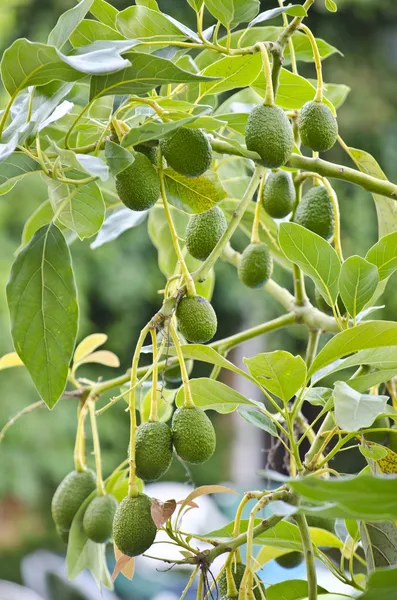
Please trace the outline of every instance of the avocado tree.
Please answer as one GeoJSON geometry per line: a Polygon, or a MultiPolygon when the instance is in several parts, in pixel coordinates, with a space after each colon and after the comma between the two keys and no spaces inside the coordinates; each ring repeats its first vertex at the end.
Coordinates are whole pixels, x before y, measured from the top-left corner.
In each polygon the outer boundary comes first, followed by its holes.
{"type": "MultiPolygon", "coordinates": [[[[39,172],[48,185],[48,197],[27,221],[6,290],[15,351],[1,358],[1,368],[25,365],[41,398],[12,419],[45,404],[51,411],[62,397],[79,405],[74,453],[75,469],[60,483],[52,501],[52,515],[59,534],[67,543],[67,569],[71,579],[88,566],[100,585],[113,586],[105,561],[105,543],[113,539],[117,562],[113,576],[133,576],[135,555],[149,554],[160,528],[180,550],[180,558],[172,563],[192,566],[185,592],[196,585],[198,598],[247,599],[392,599],[397,588],[397,485],[396,422],[397,323],[374,320],[374,306],[397,267],[397,189],[367,152],[349,147],[338,133],[336,110],[346,98],[346,86],[323,83],[322,62],[337,50],[314,35],[305,23],[314,0],[259,12],[259,0],[186,0],[198,21],[194,31],[161,11],[155,0],[140,0],[120,13],[104,0],[82,0],[59,18],[45,45],[18,38],[3,54],[0,75],[9,98],[0,116],[0,190],[4,195],[23,178],[39,172]],[[76,345],[79,308],[69,246],[99,233],[102,241],[116,243],[121,232],[145,221],[166,280],[157,312],[141,330],[128,372],[112,379],[89,380],[81,375],[87,362],[115,365],[114,354],[98,349],[107,337],[94,333],[76,345]],[[184,530],[182,518],[201,494],[232,491],[222,486],[203,486],[182,500],[163,503],[146,495],[143,482],[156,480],[168,471],[174,452],[186,463],[204,463],[215,451],[216,437],[207,409],[225,413],[236,410],[255,427],[262,428],[279,441],[289,462],[289,476],[267,475],[277,483],[270,488],[244,492],[232,524],[204,535],[184,530]],[[214,282],[214,268],[219,258],[233,265],[242,284],[278,301],[282,316],[214,342],[218,319],[210,303],[214,282]],[[343,258],[338,201],[331,179],[360,186],[372,194],[377,210],[379,239],[366,255],[343,258]],[[104,481],[96,417],[126,399],[130,424],[129,456],[104,481]],[[227,360],[228,352],[246,340],[299,323],[307,328],[307,350],[304,358],[280,349],[245,359],[244,369],[227,360]],[[265,563],[276,558],[282,566],[306,562],[307,579],[266,586],[257,575],[265,563]],[[268,403],[252,401],[217,379],[223,368],[255,383],[268,403]],[[338,453],[358,447],[368,464],[364,470],[352,477],[336,471],[332,460],[338,453]],[[342,597],[317,586],[316,566],[321,563],[353,592],[342,597]],[[338,143],[357,168],[331,163],[318,157],[338,143]],[[274,260],[291,275],[294,294],[271,278],[274,260]],[[85,429],[91,429],[96,471],[87,469],[85,429]],[[193,360],[213,366],[207,378],[190,378],[193,360]],[[315,62],[316,84],[298,74],[300,62],[315,62]],[[250,240],[241,256],[233,247],[233,236],[239,229],[250,240]],[[315,283],[316,307],[307,299],[306,277],[315,283]],[[212,578],[212,562],[219,557],[225,558],[220,574],[212,578]],[[307,402],[318,408],[312,423],[304,415],[307,402]],[[153,357],[150,366],[138,366],[143,351],[153,357]],[[211,14],[216,23],[204,31],[203,18],[211,14]],[[241,515],[248,501],[255,501],[247,519],[241,515]],[[321,384],[330,373],[336,381],[331,388],[321,384]],[[115,394],[106,405],[100,399],[109,389],[115,394]],[[166,387],[169,380],[182,382],[178,390],[166,387]],[[144,381],[152,383],[150,393],[141,395],[144,381]],[[259,518],[266,507],[269,518],[259,518]],[[267,24],[278,17],[278,26],[267,24]],[[303,440],[310,448],[302,453],[303,440]]],[[[324,0],[330,13],[337,10],[334,0],[324,0]]]]}

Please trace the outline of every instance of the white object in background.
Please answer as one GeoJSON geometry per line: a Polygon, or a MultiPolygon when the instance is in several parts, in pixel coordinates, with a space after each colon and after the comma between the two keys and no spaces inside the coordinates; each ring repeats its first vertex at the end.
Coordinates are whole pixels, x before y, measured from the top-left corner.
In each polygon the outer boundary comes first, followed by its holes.
{"type": "Polygon", "coordinates": [[[25,587],[6,581],[0,580],[0,596],[1,600],[43,600],[43,598],[39,596],[34,592],[30,590],[25,587]]]}

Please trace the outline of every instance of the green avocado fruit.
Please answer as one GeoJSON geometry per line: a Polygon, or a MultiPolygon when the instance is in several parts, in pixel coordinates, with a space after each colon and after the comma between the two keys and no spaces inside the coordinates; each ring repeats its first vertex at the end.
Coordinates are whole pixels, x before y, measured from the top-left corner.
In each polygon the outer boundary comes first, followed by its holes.
{"type": "MultiPolygon", "coordinates": [[[[242,563],[238,563],[232,566],[232,572],[236,587],[239,591],[241,584],[245,571],[246,565],[242,563]]],[[[219,579],[218,584],[218,588],[220,597],[225,600],[229,598],[227,591],[227,586],[226,571],[224,571],[219,579]]],[[[253,589],[253,591],[255,600],[262,600],[262,595],[260,589],[257,587],[253,589]]],[[[264,596],[265,594],[265,588],[261,582],[261,588],[264,596]]]]}
{"type": "Polygon", "coordinates": [[[155,481],[165,474],[171,465],[173,453],[172,436],[169,426],[163,422],[144,422],[136,429],[136,472],[137,476],[145,481],[155,481]]]}
{"type": "Polygon", "coordinates": [[[324,152],[332,148],[337,140],[338,132],[338,123],[330,108],[321,102],[313,101],[309,101],[302,107],[298,127],[302,143],[313,151],[324,152]]]}
{"type": "Polygon", "coordinates": [[[198,407],[181,407],[174,412],[171,429],[172,433],[173,444],[178,456],[188,463],[197,464],[205,463],[214,453],[216,446],[216,437],[214,428],[211,421],[202,409],[198,407]]]}
{"type": "Polygon", "coordinates": [[[95,473],[90,470],[80,472],[76,471],[70,472],[62,481],[55,492],[51,503],[52,516],[56,526],[62,530],[69,530],[75,515],[83,502],[96,488],[96,480],[95,473]]]}
{"type": "Polygon", "coordinates": [[[116,189],[119,197],[125,206],[134,211],[142,211],[147,210],[155,204],[160,195],[160,180],[157,172],[154,166],[148,157],[140,152],[136,152],[134,156],[134,162],[116,176],[116,189]]]}
{"type": "Polygon", "coordinates": [[[157,166],[158,162],[158,146],[154,145],[139,144],[134,147],[134,151],[144,154],[150,161],[153,165],[157,166]]]}
{"type": "Polygon", "coordinates": [[[266,244],[262,242],[258,243],[253,243],[247,246],[241,256],[238,268],[238,275],[241,282],[249,288],[260,288],[268,281],[272,273],[272,257],[266,244]]]}
{"type": "Polygon", "coordinates": [[[125,497],[119,505],[114,517],[113,526],[113,538],[117,547],[122,553],[132,557],[142,554],[151,547],[156,537],[157,529],[151,515],[151,499],[145,494],[141,493],[133,497],[129,496],[125,497]]]}
{"type": "Polygon", "coordinates": [[[161,150],[170,167],[179,173],[188,177],[197,177],[201,175],[210,168],[212,160],[212,150],[211,145],[206,135],[199,129],[192,129],[181,127],[164,139],[160,141],[161,150]]]}
{"type": "Polygon", "coordinates": [[[295,202],[296,194],[291,174],[285,171],[280,170],[280,171],[271,172],[267,178],[264,185],[262,195],[262,200],[263,206],[268,215],[277,219],[286,217],[293,209],[295,202]]]}
{"type": "MultiPolygon", "coordinates": [[[[385,445],[389,435],[387,431],[375,431],[373,432],[369,432],[364,434],[365,439],[368,441],[383,445],[385,445]]],[[[381,429],[390,428],[390,419],[387,417],[379,417],[373,423],[370,428],[377,429],[381,429]]]]}
{"type": "Polygon", "coordinates": [[[176,316],[180,333],[189,341],[193,343],[204,343],[209,341],[215,335],[217,328],[217,318],[214,310],[211,304],[202,296],[197,295],[195,296],[186,296],[179,301],[176,311],[176,316]]]}
{"type": "Polygon", "coordinates": [[[185,232],[186,246],[190,255],[197,259],[202,261],[206,260],[213,250],[224,233],[227,227],[227,222],[223,212],[216,204],[214,207],[205,212],[193,215],[190,219],[185,232]]]}
{"type": "Polygon", "coordinates": [[[292,152],[294,145],[294,137],[292,127],[288,118],[282,109],[275,105],[259,105],[253,109],[248,118],[245,134],[246,145],[248,150],[256,152],[260,155],[263,165],[268,168],[277,168],[285,164],[288,160],[292,152]]]}
{"type": "Polygon", "coordinates": [[[329,195],[326,189],[321,186],[317,186],[310,189],[303,197],[296,210],[293,220],[296,223],[317,234],[325,239],[329,239],[333,235],[334,227],[334,213],[332,203],[329,195]]]}
{"type": "Polygon", "coordinates": [[[283,568],[287,569],[291,569],[297,567],[303,562],[304,558],[302,553],[295,551],[280,556],[275,559],[276,563],[283,568]]]}
{"type": "Polygon", "coordinates": [[[68,543],[69,534],[69,530],[65,529],[62,528],[57,525],[56,524],[55,528],[58,535],[62,541],[66,544],[68,543]]]}
{"type": "Polygon", "coordinates": [[[93,499],[88,506],[84,514],[83,521],[83,527],[88,538],[97,543],[105,543],[111,538],[113,521],[118,504],[116,498],[109,494],[98,496],[93,499]]]}

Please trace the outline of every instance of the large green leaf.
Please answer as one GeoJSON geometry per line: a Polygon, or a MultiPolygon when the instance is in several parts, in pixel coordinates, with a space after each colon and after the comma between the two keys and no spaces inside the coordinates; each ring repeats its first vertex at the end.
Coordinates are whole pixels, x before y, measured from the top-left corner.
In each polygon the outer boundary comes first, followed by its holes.
{"type": "Polygon", "coordinates": [[[11,328],[15,349],[27,368],[42,398],[50,409],[54,406],[64,391],[67,380],[69,364],[74,347],[78,324],[78,311],[77,296],[69,249],[61,232],[54,224],[50,224],[37,231],[28,244],[17,257],[13,265],[7,287],[7,296],[11,319],[11,328]]]}
{"type": "Polygon", "coordinates": [[[243,371],[221,355],[213,348],[207,345],[195,344],[182,345],[182,351],[185,358],[201,361],[230,370],[247,378],[251,379],[248,373],[243,371]]]}
{"type": "Polygon", "coordinates": [[[45,200],[34,212],[25,223],[22,234],[21,241],[22,247],[26,245],[37,231],[42,227],[46,225],[52,221],[54,214],[52,206],[50,200],[45,200]]]}
{"type": "Polygon", "coordinates": [[[102,226],[95,240],[90,245],[91,249],[97,248],[108,242],[115,240],[124,232],[139,225],[146,219],[147,211],[137,212],[131,210],[125,207],[122,207],[108,213],[102,226]]]}
{"type": "Polygon", "coordinates": [[[14,185],[27,174],[31,174],[42,171],[39,163],[22,152],[13,152],[7,159],[0,163],[0,195],[6,193],[11,190],[14,185]]]}
{"type": "Polygon", "coordinates": [[[95,0],[91,7],[90,12],[100,21],[106,25],[110,27],[116,28],[116,21],[118,13],[117,9],[110,4],[105,0],[95,0]]]}
{"type": "Polygon", "coordinates": [[[252,376],[264,387],[287,403],[301,387],[305,384],[306,378],[306,364],[300,356],[294,356],[288,352],[279,350],[268,353],[263,353],[249,359],[244,359],[252,376]]]}
{"type": "Polygon", "coordinates": [[[217,94],[227,91],[248,86],[255,81],[263,69],[262,60],[260,53],[238,56],[231,56],[225,57],[210,65],[201,72],[202,75],[220,78],[211,82],[204,82],[200,84],[200,97],[210,94],[217,94]]]}
{"type": "Polygon", "coordinates": [[[358,351],[370,348],[377,348],[389,346],[396,344],[397,338],[397,323],[385,321],[374,321],[361,324],[354,328],[341,332],[329,341],[317,356],[313,362],[309,370],[308,377],[311,377],[315,372],[338,359],[358,351]]]}
{"type": "Polygon", "coordinates": [[[73,32],[70,37],[70,42],[75,48],[88,45],[100,40],[124,40],[125,38],[120,32],[98,21],[90,19],[84,19],[73,32]]]}
{"type": "Polygon", "coordinates": [[[181,69],[171,61],[160,57],[136,52],[129,52],[123,56],[130,61],[131,66],[118,72],[104,76],[92,76],[91,83],[90,96],[91,100],[106,95],[139,94],[147,92],[159,85],[170,83],[180,83],[206,81],[205,77],[181,69]]]}
{"type": "Polygon", "coordinates": [[[344,381],[335,382],[334,390],[335,421],[340,428],[347,431],[357,431],[362,428],[371,426],[372,424],[379,415],[385,412],[388,396],[383,396],[368,394],[363,394],[353,389],[344,381]]]}
{"type": "Polygon", "coordinates": [[[218,20],[226,27],[232,28],[241,23],[250,21],[255,17],[259,10],[260,6],[259,0],[204,0],[206,6],[213,16],[218,20]]]}
{"type": "Polygon", "coordinates": [[[281,223],[279,231],[279,243],[281,248],[288,259],[299,266],[303,271],[307,275],[313,280],[321,294],[330,306],[336,302],[339,290],[338,283],[341,268],[339,259],[334,249],[321,237],[307,229],[297,224],[291,223],[281,223]]]}
{"type": "Polygon", "coordinates": [[[395,270],[397,270],[397,230],[381,238],[375,245],[371,247],[366,256],[366,260],[375,265],[378,269],[379,277],[381,281],[392,275],[395,270]]]}
{"type": "Polygon", "coordinates": [[[141,5],[142,6],[132,6],[120,12],[117,17],[117,25],[122,34],[129,38],[149,42],[154,41],[158,42],[165,41],[181,41],[188,38],[192,39],[197,42],[202,42],[194,32],[174,19],[158,11],[141,5]]]}
{"type": "Polygon", "coordinates": [[[249,23],[248,27],[252,27],[260,23],[270,20],[279,16],[284,13],[293,16],[298,16],[303,17],[307,15],[307,11],[305,9],[302,5],[290,5],[267,10],[260,14],[256,17],[249,23]]]}
{"type": "Polygon", "coordinates": [[[366,522],[360,522],[360,535],[366,559],[368,571],[372,571],[377,568],[397,565],[397,527],[395,523],[389,522],[380,522],[376,523],[366,522]]]}
{"type": "Polygon", "coordinates": [[[378,569],[370,574],[367,583],[367,590],[363,594],[359,596],[359,600],[395,600],[397,585],[397,567],[389,568],[378,569]]]}
{"type": "Polygon", "coordinates": [[[148,120],[140,126],[131,128],[122,141],[122,145],[125,147],[132,146],[155,139],[156,140],[162,139],[173,131],[194,121],[197,117],[196,114],[185,118],[174,121],[170,121],[164,122],[148,120]]]}
{"type": "Polygon", "coordinates": [[[339,290],[342,300],[350,315],[355,318],[357,315],[371,299],[375,292],[379,281],[377,267],[359,256],[350,256],[342,265],[339,282],[339,290]]]}
{"type": "Polygon", "coordinates": [[[169,168],[164,171],[167,196],[169,202],[178,208],[190,213],[199,213],[207,211],[227,196],[217,172],[207,171],[202,175],[194,178],[184,176],[169,168]]]}
{"type": "MultiPolygon", "coordinates": [[[[220,413],[228,413],[233,411],[240,405],[253,405],[254,403],[230,387],[218,381],[207,378],[199,378],[190,380],[191,391],[194,403],[204,410],[214,410],[220,413]]],[[[179,390],[176,397],[176,404],[179,408],[184,402],[184,391],[183,386],[179,390]]]]}
{"type": "MultiPolygon", "coordinates": [[[[307,581],[301,580],[290,580],[271,585],[266,590],[266,600],[302,600],[308,597],[308,585],[307,581]]],[[[325,591],[320,588],[318,591],[325,591]]]]}
{"type": "Polygon", "coordinates": [[[278,436],[278,432],[276,426],[269,417],[262,413],[257,410],[251,410],[244,408],[240,407],[238,410],[238,414],[246,421],[252,425],[259,428],[273,436],[276,437],[278,436]]]}
{"type": "Polygon", "coordinates": [[[50,33],[48,39],[48,44],[54,46],[59,49],[61,49],[80,22],[85,16],[90,9],[93,3],[93,0],[81,0],[77,5],[63,13],[59,18],[57,23],[50,33]]]}

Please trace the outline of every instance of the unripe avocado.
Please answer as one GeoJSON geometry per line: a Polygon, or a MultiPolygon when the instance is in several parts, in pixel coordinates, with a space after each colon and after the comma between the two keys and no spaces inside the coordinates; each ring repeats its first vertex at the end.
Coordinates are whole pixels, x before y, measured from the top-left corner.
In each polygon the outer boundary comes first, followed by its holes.
{"type": "Polygon", "coordinates": [[[293,221],[302,226],[317,234],[325,239],[329,239],[333,235],[334,225],[334,213],[332,203],[327,190],[321,186],[317,186],[310,189],[303,197],[296,210],[293,221]]]}
{"type": "Polygon", "coordinates": [[[68,474],[59,485],[53,497],[51,507],[53,520],[58,527],[63,530],[69,530],[71,526],[74,517],[83,502],[96,488],[96,480],[94,472],[90,470],[79,472],[73,471],[68,474]]]}
{"type": "MultiPolygon", "coordinates": [[[[369,432],[364,434],[366,440],[372,442],[384,445],[388,438],[388,432],[384,431],[378,431],[380,432],[373,431],[375,432],[369,432]]],[[[390,428],[390,419],[387,417],[381,417],[376,419],[370,428],[377,429],[381,429],[390,428]]]]}
{"type": "Polygon", "coordinates": [[[263,206],[268,215],[274,218],[282,218],[287,216],[292,210],[294,206],[296,194],[291,174],[285,171],[280,170],[280,171],[271,172],[265,182],[263,189],[262,198],[263,206]]]}
{"type": "Polygon", "coordinates": [[[163,422],[145,422],[138,427],[136,433],[136,472],[137,476],[145,481],[154,481],[160,478],[169,468],[172,461],[172,435],[169,426],[163,422]]]}
{"type": "Polygon", "coordinates": [[[143,154],[149,159],[152,164],[157,166],[158,162],[158,146],[153,145],[139,144],[134,147],[135,151],[143,154]]]}
{"type": "Polygon", "coordinates": [[[276,563],[283,568],[287,569],[291,569],[296,567],[300,565],[304,560],[303,555],[301,552],[294,551],[280,556],[275,559],[276,563]]]}
{"type": "Polygon", "coordinates": [[[266,243],[259,242],[261,243],[254,243],[247,246],[242,254],[238,268],[238,275],[241,282],[248,287],[253,288],[260,288],[266,283],[271,276],[272,272],[272,259],[266,243]]]}
{"type": "Polygon", "coordinates": [[[210,420],[203,410],[198,407],[181,407],[175,411],[172,421],[172,432],[173,444],[178,455],[187,462],[195,464],[201,464],[210,458],[214,453],[216,446],[216,437],[214,428],[210,420]]]}
{"type": "MultiPolygon", "coordinates": [[[[332,307],[328,304],[320,293],[316,287],[315,289],[315,304],[317,308],[323,312],[329,315],[333,315],[332,307]]],[[[340,296],[338,296],[337,303],[340,313],[342,316],[346,314],[346,308],[340,296]]]]}
{"type": "Polygon", "coordinates": [[[109,494],[98,496],[93,499],[88,506],[84,514],[83,521],[83,527],[88,538],[97,543],[106,543],[110,538],[112,534],[112,526],[114,517],[118,504],[116,498],[109,494]]]}
{"type": "MultiPolygon", "coordinates": [[[[241,584],[245,571],[246,565],[242,563],[238,563],[231,566],[233,576],[236,586],[239,591],[241,584]]],[[[227,594],[227,584],[226,571],[224,571],[219,579],[218,584],[219,594],[221,598],[225,600],[230,597],[227,594]]],[[[261,591],[256,586],[253,591],[255,599],[258,600],[262,599],[261,591]]],[[[264,596],[265,594],[265,588],[261,582],[261,588],[264,596]]]]}
{"type": "Polygon", "coordinates": [[[69,530],[63,529],[57,525],[56,524],[55,528],[58,535],[62,541],[66,544],[68,543],[69,534],[69,530]]]}
{"type": "Polygon", "coordinates": [[[141,493],[134,497],[128,496],[124,498],[118,507],[113,522],[113,538],[117,547],[122,553],[132,557],[142,554],[151,547],[156,536],[157,529],[151,515],[151,499],[145,494],[141,493]]]}
{"type": "Polygon", "coordinates": [[[214,310],[211,304],[202,296],[197,295],[195,296],[186,296],[180,300],[176,312],[179,331],[187,340],[193,343],[204,343],[209,341],[215,335],[217,328],[217,318],[214,310]]]}
{"type": "Polygon", "coordinates": [[[270,106],[266,105],[259,105],[253,109],[248,118],[245,135],[246,145],[248,150],[257,152],[261,156],[263,165],[268,168],[277,168],[285,164],[288,160],[292,152],[294,145],[294,137],[292,127],[290,121],[281,108],[275,105],[270,106]]]}
{"type": "Polygon", "coordinates": [[[202,261],[206,260],[213,250],[224,233],[227,227],[227,222],[223,212],[216,204],[214,207],[203,213],[193,215],[190,219],[185,232],[186,246],[189,253],[195,258],[202,261]]]}
{"type": "Polygon", "coordinates": [[[152,207],[156,202],[160,195],[160,182],[158,174],[155,168],[148,157],[140,152],[136,152],[134,162],[116,176],[116,189],[120,199],[129,209],[136,211],[143,211],[152,207]]]}
{"type": "Polygon", "coordinates": [[[212,149],[209,141],[206,135],[199,129],[192,129],[181,127],[166,138],[160,141],[161,150],[169,166],[179,173],[188,177],[197,177],[201,175],[210,168],[212,160],[212,149]]]}
{"type": "Polygon", "coordinates": [[[313,101],[309,101],[302,107],[298,126],[302,143],[313,151],[324,152],[332,148],[337,140],[338,132],[338,123],[330,108],[321,102],[313,101]]]}

